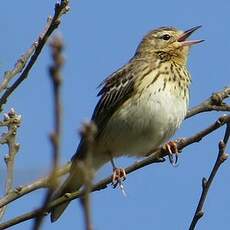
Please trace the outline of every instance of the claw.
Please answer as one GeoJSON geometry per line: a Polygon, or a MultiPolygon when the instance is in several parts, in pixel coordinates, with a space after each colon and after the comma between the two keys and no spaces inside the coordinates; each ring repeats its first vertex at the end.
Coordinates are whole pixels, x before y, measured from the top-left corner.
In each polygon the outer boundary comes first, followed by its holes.
{"type": "Polygon", "coordinates": [[[168,155],[170,163],[175,167],[178,166],[178,156],[179,152],[177,147],[177,143],[174,141],[168,141],[170,142],[166,143],[164,147],[165,147],[165,148],[169,153],[168,155]],[[175,161],[173,155],[173,154],[175,154],[175,161]]]}
{"type": "Polygon", "coordinates": [[[116,188],[118,185],[118,187],[122,192],[122,194],[126,197],[127,195],[125,191],[124,186],[122,182],[126,179],[126,173],[124,169],[122,168],[116,168],[113,158],[111,158],[111,162],[113,167],[112,184],[113,188],[116,188]]]}
{"type": "Polygon", "coordinates": [[[122,168],[114,168],[112,178],[112,182],[113,188],[116,188],[119,184],[119,187],[122,187],[122,180],[123,182],[126,178],[126,173],[124,169],[122,168]]]}

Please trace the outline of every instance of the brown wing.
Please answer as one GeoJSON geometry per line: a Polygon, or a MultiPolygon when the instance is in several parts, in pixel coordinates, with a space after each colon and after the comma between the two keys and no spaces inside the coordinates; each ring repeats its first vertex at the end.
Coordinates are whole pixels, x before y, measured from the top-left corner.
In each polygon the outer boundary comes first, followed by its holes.
{"type": "Polygon", "coordinates": [[[92,119],[96,124],[98,128],[99,133],[97,134],[99,135],[105,126],[109,119],[117,108],[129,98],[134,89],[134,80],[135,76],[133,74],[132,67],[133,67],[132,63],[129,63],[117,71],[115,72],[102,82],[100,86],[104,85],[100,91],[99,90],[98,96],[101,96],[95,108],[94,112],[92,116],[92,119]]]}

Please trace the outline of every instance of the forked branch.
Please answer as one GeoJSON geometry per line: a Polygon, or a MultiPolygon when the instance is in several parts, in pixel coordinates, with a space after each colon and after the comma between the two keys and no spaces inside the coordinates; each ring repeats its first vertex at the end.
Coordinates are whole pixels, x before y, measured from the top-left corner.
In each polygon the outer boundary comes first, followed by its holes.
{"type": "Polygon", "coordinates": [[[54,16],[48,18],[48,21],[44,31],[39,37],[36,42],[34,42],[32,46],[17,62],[15,66],[12,70],[6,72],[4,76],[4,79],[0,86],[0,90],[6,89],[6,90],[3,94],[0,99],[0,111],[2,111],[3,106],[7,101],[8,98],[21,83],[27,78],[29,73],[36,61],[42,50],[48,39],[53,32],[58,27],[61,22],[60,18],[64,14],[69,10],[68,0],[61,0],[61,2],[55,4],[55,9],[54,16]],[[19,76],[11,86],[7,88],[7,86],[12,78],[21,71],[22,71],[21,75],[19,76]],[[30,55],[32,57],[29,59],[30,55]],[[29,62],[26,64],[27,60],[29,62]]]}
{"type": "MultiPolygon", "coordinates": [[[[4,114],[4,120],[0,122],[0,126],[6,126],[8,130],[8,132],[7,133],[3,133],[0,139],[0,143],[3,144],[7,144],[8,146],[8,152],[5,156],[5,161],[7,169],[6,183],[5,188],[5,194],[8,195],[11,191],[13,189],[14,169],[15,157],[19,149],[19,145],[16,140],[16,138],[17,130],[21,123],[21,115],[17,114],[14,109],[11,109],[8,113],[4,114]]],[[[6,210],[7,205],[0,208],[0,219],[2,218],[6,210]]]]}
{"type": "Polygon", "coordinates": [[[199,220],[204,214],[203,208],[209,189],[218,170],[222,163],[224,163],[227,158],[228,158],[228,154],[226,153],[225,152],[226,147],[229,140],[230,134],[230,121],[226,123],[226,128],[225,132],[224,139],[219,142],[219,150],[216,162],[215,163],[208,180],[204,177],[202,180],[202,192],[194,215],[190,226],[189,229],[190,230],[194,230],[196,225],[199,220]]]}

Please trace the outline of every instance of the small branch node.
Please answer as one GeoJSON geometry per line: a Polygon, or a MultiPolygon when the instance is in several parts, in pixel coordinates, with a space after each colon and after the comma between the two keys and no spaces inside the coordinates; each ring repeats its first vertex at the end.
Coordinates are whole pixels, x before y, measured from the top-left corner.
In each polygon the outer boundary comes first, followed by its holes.
{"type": "Polygon", "coordinates": [[[19,143],[15,143],[14,146],[16,152],[18,152],[20,148],[20,144],[19,143]]]}
{"type": "Polygon", "coordinates": [[[206,187],[207,183],[207,180],[204,176],[202,179],[202,185],[203,191],[206,187]]]}
{"type": "Polygon", "coordinates": [[[47,18],[47,23],[50,23],[52,20],[52,16],[49,15],[47,18]]]}
{"type": "Polygon", "coordinates": [[[223,153],[220,158],[220,162],[222,163],[226,160],[228,159],[229,155],[230,154],[224,153],[223,153]]]}
{"type": "Polygon", "coordinates": [[[225,148],[225,144],[223,140],[222,139],[219,143],[219,148],[221,151],[225,148]]]}
{"type": "Polygon", "coordinates": [[[222,125],[226,122],[226,118],[229,116],[227,114],[223,114],[217,121],[217,123],[220,125],[222,125]]]}
{"type": "Polygon", "coordinates": [[[66,193],[65,192],[64,197],[69,198],[71,197],[71,193],[66,193]]]}
{"type": "Polygon", "coordinates": [[[5,122],[9,120],[10,118],[8,114],[6,113],[4,113],[3,116],[3,121],[5,122]]]}
{"type": "Polygon", "coordinates": [[[8,113],[9,117],[11,118],[15,116],[16,112],[14,108],[11,108],[9,112],[8,113]]]}
{"type": "Polygon", "coordinates": [[[51,133],[50,135],[50,139],[53,144],[56,145],[57,145],[58,141],[58,137],[56,133],[51,133]]]}
{"type": "Polygon", "coordinates": [[[23,187],[21,186],[19,186],[15,188],[14,191],[15,193],[20,194],[21,190],[22,192],[23,187]]]}
{"type": "Polygon", "coordinates": [[[83,125],[81,130],[80,131],[80,135],[84,138],[91,143],[93,140],[94,142],[94,138],[97,131],[97,128],[94,122],[90,121],[91,122],[85,122],[83,125]]]}
{"type": "Polygon", "coordinates": [[[10,158],[9,154],[5,154],[4,159],[4,160],[6,164],[7,166],[10,158]]]}
{"type": "Polygon", "coordinates": [[[223,99],[221,93],[213,93],[210,99],[211,99],[211,104],[214,105],[220,105],[218,106],[223,105],[223,99]]]}
{"type": "Polygon", "coordinates": [[[199,218],[203,217],[204,213],[202,210],[197,213],[196,214],[197,219],[201,219],[199,218]]]}

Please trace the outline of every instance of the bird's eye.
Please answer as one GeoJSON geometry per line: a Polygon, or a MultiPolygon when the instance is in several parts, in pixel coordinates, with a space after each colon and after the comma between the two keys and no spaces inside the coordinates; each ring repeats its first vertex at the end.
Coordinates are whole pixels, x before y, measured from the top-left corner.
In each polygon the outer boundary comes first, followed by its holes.
{"type": "Polygon", "coordinates": [[[161,39],[165,40],[169,40],[171,37],[169,34],[165,34],[161,36],[161,39]]]}

